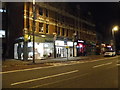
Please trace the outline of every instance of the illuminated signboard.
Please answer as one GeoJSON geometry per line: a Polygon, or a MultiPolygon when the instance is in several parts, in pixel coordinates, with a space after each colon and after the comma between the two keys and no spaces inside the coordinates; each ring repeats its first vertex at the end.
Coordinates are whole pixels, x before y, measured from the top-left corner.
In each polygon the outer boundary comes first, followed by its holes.
{"type": "Polygon", "coordinates": [[[84,43],[84,41],[82,40],[78,40],[78,42],[84,43]]]}

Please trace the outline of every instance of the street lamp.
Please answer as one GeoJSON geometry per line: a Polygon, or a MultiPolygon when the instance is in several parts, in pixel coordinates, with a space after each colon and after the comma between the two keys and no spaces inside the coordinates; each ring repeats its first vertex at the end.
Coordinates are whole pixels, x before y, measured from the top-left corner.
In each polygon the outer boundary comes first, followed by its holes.
{"type": "Polygon", "coordinates": [[[56,58],[56,47],[55,42],[57,35],[54,31],[53,36],[54,34],[54,43],[53,41],[54,45],[54,58],[56,58]]]}
{"type": "Polygon", "coordinates": [[[74,43],[76,38],[74,37],[76,37],[76,33],[73,33],[73,57],[75,57],[75,52],[74,54],[75,50],[74,43]]]}
{"type": "Polygon", "coordinates": [[[112,30],[112,35],[114,40],[114,32],[118,31],[119,26],[118,28],[118,26],[114,26],[112,30]]]}
{"type": "Polygon", "coordinates": [[[118,26],[114,26],[112,29],[112,33],[113,39],[114,50],[116,50],[115,44],[116,45],[115,39],[115,35],[114,35],[117,30],[118,32],[119,28],[118,26]]]}

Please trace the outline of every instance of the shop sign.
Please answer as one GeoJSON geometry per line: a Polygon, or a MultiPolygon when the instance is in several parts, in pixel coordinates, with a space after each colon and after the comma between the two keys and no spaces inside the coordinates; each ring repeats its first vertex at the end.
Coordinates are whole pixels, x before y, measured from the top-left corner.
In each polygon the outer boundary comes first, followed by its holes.
{"type": "Polygon", "coordinates": [[[78,40],[78,42],[83,43],[85,42],[82,40],[78,40]]]}
{"type": "Polygon", "coordinates": [[[64,46],[68,45],[66,46],[71,46],[72,47],[73,46],[73,42],[69,42],[71,41],[67,42],[67,44],[65,45],[64,41],[60,41],[56,40],[55,43],[55,45],[60,46],[64,46]]]}
{"type": "Polygon", "coordinates": [[[64,41],[55,41],[55,45],[60,46],[64,46],[64,41]]]}
{"type": "Polygon", "coordinates": [[[24,40],[27,41],[28,39],[28,34],[25,34],[24,36],[24,40]]]}
{"type": "Polygon", "coordinates": [[[67,42],[68,47],[69,46],[73,46],[73,42],[67,42]]]}

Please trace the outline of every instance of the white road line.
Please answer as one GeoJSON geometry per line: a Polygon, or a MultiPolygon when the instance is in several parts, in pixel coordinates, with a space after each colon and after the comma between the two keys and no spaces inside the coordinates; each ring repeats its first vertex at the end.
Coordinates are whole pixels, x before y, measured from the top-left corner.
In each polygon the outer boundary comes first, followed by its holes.
{"type": "Polygon", "coordinates": [[[39,80],[46,79],[59,76],[69,74],[74,73],[79,71],[80,70],[76,70],[68,72],[67,72],[54,75],[43,77],[34,79],[23,81],[10,84],[13,85],[11,86],[15,85],[27,83],[39,80]]]}
{"type": "Polygon", "coordinates": [[[120,64],[115,64],[118,66],[120,66],[120,64]]]}
{"type": "Polygon", "coordinates": [[[87,73],[83,74],[79,76],[76,76],[69,78],[61,80],[55,81],[57,82],[52,82],[48,83],[35,86],[29,88],[37,88],[42,86],[51,85],[49,84],[54,84],[65,81],[73,79],[87,75],[89,74],[87,73]]]}
{"type": "Polygon", "coordinates": [[[107,65],[112,64],[112,62],[108,63],[102,64],[94,66],[92,67],[95,68],[107,65]]]}
{"type": "Polygon", "coordinates": [[[0,74],[3,74],[16,72],[24,71],[35,70],[43,68],[47,68],[56,67],[54,66],[49,66],[45,67],[41,67],[33,68],[26,69],[16,70],[10,71],[0,72],[0,74]]]}
{"type": "Polygon", "coordinates": [[[92,61],[88,61],[90,62],[94,62],[102,60],[111,59],[116,58],[118,57],[110,57],[112,58],[107,58],[94,60],[92,61]]]}
{"type": "MultiPolygon", "coordinates": [[[[0,74],[4,74],[17,72],[24,71],[34,70],[47,68],[55,67],[62,66],[66,66],[64,65],[59,65],[57,66],[53,66],[41,67],[34,68],[26,69],[18,70],[14,70],[10,71],[0,72],[0,74]]],[[[80,64],[81,63],[82,64],[83,63],[94,62],[102,60],[110,59],[117,58],[115,57],[110,57],[112,58],[107,58],[99,59],[91,61],[80,62],[71,64],[67,64],[69,65],[80,64]]]]}

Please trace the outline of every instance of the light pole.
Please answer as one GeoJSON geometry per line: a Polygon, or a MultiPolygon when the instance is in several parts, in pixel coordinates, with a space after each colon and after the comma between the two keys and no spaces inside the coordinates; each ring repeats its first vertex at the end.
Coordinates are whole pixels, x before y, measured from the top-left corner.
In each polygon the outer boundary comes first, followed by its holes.
{"type": "Polygon", "coordinates": [[[54,43],[53,41],[54,45],[54,58],[56,58],[56,47],[55,42],[57,35],[56,33],[53,33],[54,37],[54,43]]]}
{"type": "Polygon", "coordinates": [[[75,57],[75,52],[74,54],[75,50],[74,43],[76,39],[75,36],[76,38],[76,33],[73,33],[73,57],[75,57]]]}
{"type": "Polygon", "coordinates": [[[115,37],[115,32],[118,31],[119,26],[118,28],[118,26],[114,26],[112,29],[113,42],[113,46],[115,51],[116,51],[116,47],[115,44],[116,46],[115,37]]]}
{"type": "Polygon", "coordinates": [[[33,63],[35,63],[35,21],[36,17],[35,6],[35,0],[33,0],[33,31],[32,29],[33,37],[33,63]]]}
{"type": "Polygon", "coordinates": [[[27,49],[28,39],[27,30],[28,29],[24,28],[24,39],[23,52],[23,60],[28,60],[28,54],[27,49]]]}

